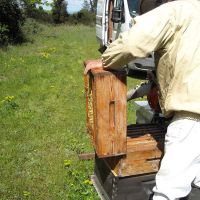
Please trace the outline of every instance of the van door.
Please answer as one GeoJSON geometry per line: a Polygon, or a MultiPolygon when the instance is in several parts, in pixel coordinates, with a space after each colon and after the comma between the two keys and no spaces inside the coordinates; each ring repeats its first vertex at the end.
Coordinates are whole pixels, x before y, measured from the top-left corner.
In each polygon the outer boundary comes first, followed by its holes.
{"type": "Polygon", "coordinates": [[[113,40],[116,40],[119,36],[119,34],[130,29],[132,25],[132,18],[133,18],[138,15],[138,5],[140,0],[115,0],[114,5],[114,9],[116,10],[117,8],[122,11],[123,16],[121,21],[117,23],[113,23],[113,40]]]}
{"type": "Polygon", "coordinates": [[[109,0],[98,0],[97,5],[96,22],[96,35],[98,42],[99,40],[100,46],[105,46],[107,42],[107,37],[104,37],[107,35],[106,26],[107,17],[106,13],[107,7],[107,1],[109,0]]]}
{"type": "MultiPolygon", "coordinates": [[[[130,14],[129,17],[126,16],[125,15],[129,14],[129,8],[128,10],[127,0],[98,0],[97,6],[96,23],[96,35],[97,39],[99,42],[101,47],[106,47],[116,39],[119,35],[122,32],[129,29],[130,27],[129,28],[130,14]],[[121,22],[117,23],[112,21],[112,17],[113,9],[116,8],[123,9],[124,21],[125,22],[121,22]],[[127,18],[129,20],[125,20],[125,16],[127,18]]],[[[136,0],[132,0],[134,1],[136,0]]]]}

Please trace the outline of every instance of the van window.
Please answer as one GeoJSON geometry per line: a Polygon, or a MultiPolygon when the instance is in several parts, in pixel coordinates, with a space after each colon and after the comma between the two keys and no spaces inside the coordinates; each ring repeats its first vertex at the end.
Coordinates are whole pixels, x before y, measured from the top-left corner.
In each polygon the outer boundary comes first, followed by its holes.
{"type": "Polygon", "coordinates": [[[139,0],[128,0],[128,4],[129,10],[131,17],[135,17],[138,13],[139,14],[138,10],[139,6],[138,3],[139,5],[139,0]]]}
{"type": "Polygon", "coordinates": [[[138,14],[140,15],[150,11],[151,10],[155,8],[161,4],[164,3],[164,0],[127,0],[128,2],[128,3],[130,14],[133,18],[134,17],[138,15],[138,14]]]}
{"type": "Polygon", "coordinates": [[[123,8],[124,4],[123,5],[123,0],[116,0],[115,3],[115,7],[118,8],[123,8]]]}

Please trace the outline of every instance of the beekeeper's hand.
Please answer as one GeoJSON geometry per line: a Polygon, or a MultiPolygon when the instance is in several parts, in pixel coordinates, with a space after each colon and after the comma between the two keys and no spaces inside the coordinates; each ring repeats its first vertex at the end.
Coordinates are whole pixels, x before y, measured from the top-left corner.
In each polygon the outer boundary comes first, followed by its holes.
{"type": "Polygon", "coordinates": [[[96,68],[101,69],[103,68],[103,65],[101,60],[90,60],[85,62],[85,67],[84,74],[86,75],[87,74],[89,70],[94,69],[98,69],[96,68]]]}

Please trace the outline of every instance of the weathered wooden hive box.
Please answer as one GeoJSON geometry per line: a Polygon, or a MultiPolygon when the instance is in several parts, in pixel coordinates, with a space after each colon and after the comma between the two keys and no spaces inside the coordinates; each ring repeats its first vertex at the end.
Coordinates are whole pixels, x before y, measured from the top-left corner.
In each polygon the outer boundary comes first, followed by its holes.
{"type": "Polygon", "coordinates": [[[161,156],[162,158],[165,129],[162,127],[155,124],[151,124],[141,125],[134,124],[127,127],[127,151],[126,155],[106,158],[105,157],[104,161],[110,168],[115,176],[122,177],[137,175],[152,173],[157,172],[159,167],[161,156]]]}
{"type": "Polygon", "coordinates": [[[90,134],[91,135],[96,152],[99,157],[105,157],[121,155],[126,154],[127,150],[126,144],[127,140],[126,135],[126,127],[127,129],[126,120],[126,77],[125,72],[113,72],[102,70],[92,70],[85,78],[86,103],[87,117],[87,127],[90,134]]]}
{"type": "Polygon", "coordinates": [[[116,176],[122,177],[155,172],[158,170],[160,159],[162,155],[165,129],[159,125],[155,124],[145,125],[131,125],[127,126],[127,99],[126,101],[127,86],[126,73],[123,71],[108,71],[101,69],[93,69],[91,72],[84,76],[85,82],[86,107],[87,119],[87,127],[88,131],[91,136],[95,151],[98,157],[103,160],[113,173],[116,176]]]}

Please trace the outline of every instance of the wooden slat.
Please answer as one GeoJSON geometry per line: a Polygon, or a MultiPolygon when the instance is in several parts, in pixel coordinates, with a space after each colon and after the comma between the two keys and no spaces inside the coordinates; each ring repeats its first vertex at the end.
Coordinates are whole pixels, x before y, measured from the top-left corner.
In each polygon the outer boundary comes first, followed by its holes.
{"type": "Polygon", "coordinates": [[[129,140],[128,138],[127,143],[127,151],[130,152],[145,151],[149,150],[153,150],[157,148],[158,148],[158,142],[154,140],[129,140]]]}
{"type": "Polygon", "coordinates": [[[80,160],[90,160],[95,158],[95,153],[81,153],[83,154],[79,154],[78,156],[80,160]]]}
{"type": "Polygon", "coordinates": [[[112,19],[112,12],[114,5],[114,0],[110,0],[109,2],[108,9],[108,42],[112,43],[112,39],[113,29],[113,23],[111,19],[112,19]]]}
{"type": "Polygon", "coordinates": [[[152,150],[156,148],[163,150],[163,146],[164,138],[166,130],[158,125],[133,125],[131,128],[129,125],[127,136],[128,134],[127,143],[127,151],[130,152],[145,150],[152,150]]]}
{"type": "Polygon", "coordinates": [[[124,170],[122,167],[118,172],[118,176],[123,177],[136,175],[140,175],[144,174],[153,173],[158,171],[159,165],[160,160],[158,159],[156,160],[149,161],[145,160],[139,160],[131,162],[125,164],[123,163],[125,165],[124,170]]]}
{"type": "Polygon", "coordinates": [[[159,149],[155,149],[157,150],[140,151],[132,153],[129,153],[125,156],[121,157],[117,157],[109,158],[105,159],[105,161],[115,175],[116,176],[125,177],[127,176],[138,175],[146,173],[152,173],[157,171],[159,167],[159,164],[162,153],[159,149]]]}
{"type": "Polygon", "coordinates": [[[88,131],[92,137],[93,135],[93,133],[92,132],[94,128],[93,112],[93,107],[91,97],[92,99],[91,83],[88,81],[90,81],[88,73],[87,75],[84,75],[85,92],[86,100],[86,115],[87,113],[86,119],[88,131]]]}

